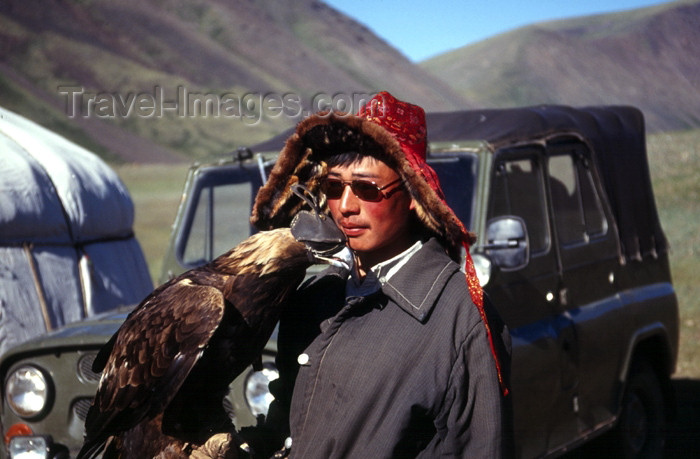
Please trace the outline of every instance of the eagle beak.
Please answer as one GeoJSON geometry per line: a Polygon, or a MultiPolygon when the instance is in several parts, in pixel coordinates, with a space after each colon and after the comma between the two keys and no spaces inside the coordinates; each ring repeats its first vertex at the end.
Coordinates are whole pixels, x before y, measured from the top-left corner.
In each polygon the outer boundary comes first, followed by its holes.
{"type": "Polygon", "coordinates": [[[342,250],[327,255],[318,253],[313,253],[313,258],[318,262],[350,270],[352,269],[354,263],[354,259],[352,251],[347,246],[343,246],[342,250]]]}

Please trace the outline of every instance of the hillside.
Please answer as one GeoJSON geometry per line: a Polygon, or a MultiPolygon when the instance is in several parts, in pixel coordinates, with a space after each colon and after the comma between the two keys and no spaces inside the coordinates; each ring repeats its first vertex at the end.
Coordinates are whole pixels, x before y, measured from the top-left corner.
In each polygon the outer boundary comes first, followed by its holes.
{"type": "Polygon", "coordinates": [[[700,40],[700,0],[685,0],[635,11],[534,24],[451,52],[416,65],[361,24],[317,0],[252,0],[231,2],[223,0],[122,0],[5,0],[0,3],[0,106],[13,110],[94,151],[111,162],[176,162],[207,158],[260,142],[293,125],[300,117],[333,99],[349,101],[348,110],[356,110],[356,96],[387,89],[430,110],[560,103],[572,105],[632,104],[644,109],[651,131],[683,129],[700,125],[700,54],[693,48],[700,40]]]}
{"type": "Polygon", "coordinates": [[[687,129],[700,126],[700,54],[696,45],[700,40],[700,0],[685,0],[627,12],[540,23],[515,30],[422,62],[421,66],[447,82],[465,98],[482,107],[502,107],[548,103],[575,105],[616,104],[633,104],[644,110],[650,131],[687,129]]]}
{"type": "Polygon", "coordinates": [[[288,2],[281,0],[251,1],[199,0],[124,0],[117,2],[106,0],[5,0],[0,3],[0,105],[28,117],[84,145],[112,161],[173,161],[207,157],[258,142],[294,124],[304,112],[331,101],[333,94],[351,102],[354,94],[368,94],[384,88],[436,111],[467,106],[467,102],[445,84],[410,61],[362,25],[316,0],[288,2]]]}

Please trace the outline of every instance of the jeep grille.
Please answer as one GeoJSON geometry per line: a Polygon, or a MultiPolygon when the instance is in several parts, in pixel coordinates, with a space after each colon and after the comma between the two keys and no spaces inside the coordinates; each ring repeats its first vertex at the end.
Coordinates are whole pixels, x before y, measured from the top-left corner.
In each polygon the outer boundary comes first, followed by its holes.
{"type": "Polygon", "coordinates": [[[92,398],[80,398],[75,401],[72,406],[72,411],[74,416],[84,422],[87,416],[88,411],[92,403],[92,398]]]}
{"type": "Polygon", "coordinates": [[[97,373],[92,370],[92,365],[96,357],[97,353],[88,353],[83,355],[78,362],[78,374],[81,379],[86,382],[99,382],[102,373],[97,373]]]}

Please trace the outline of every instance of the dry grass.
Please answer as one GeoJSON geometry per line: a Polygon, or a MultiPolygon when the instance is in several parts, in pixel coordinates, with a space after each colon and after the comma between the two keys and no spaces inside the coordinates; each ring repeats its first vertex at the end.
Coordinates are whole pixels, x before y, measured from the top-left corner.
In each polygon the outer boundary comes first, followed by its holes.
{"type": "Polygon", "coordinates": [[[162,264],[169,242],[171,227],[174,222],[189,165],[185,164],[171,165],[157,165],[153,164],[145,165],[132,164],[116,166],[115,169],[129,190],[133,199],[136,212],[134,230],[148,261],[151,277],[155,284],[160,274],[162,264]]]}
{"type": "Polygon", "coordinates": [[[700,378],[700,300],[700,286],[696,277],[700,269],[700,233],[697,229],[700,219],[700,183],[697,179],[700,175],[700,130],[686,132],[654,135],[649,137],[648,148],[651,173],[660,218],[671,247],[671,264],[673,279],[679,302],[681,325],[681,335],[680,352],[676,375],[680,377],[700,378]]]}

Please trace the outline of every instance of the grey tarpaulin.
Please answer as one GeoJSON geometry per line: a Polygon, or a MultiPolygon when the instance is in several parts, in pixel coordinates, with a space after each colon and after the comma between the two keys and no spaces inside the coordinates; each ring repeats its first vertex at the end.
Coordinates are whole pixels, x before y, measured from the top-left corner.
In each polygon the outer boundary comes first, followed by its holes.
{"type": "Polygon", "coordinates": [[[126,304],[139,302],[153,287],[142,251],[133,233],[134,207],[127,190],[114,171],[94,154],[16,114],[0,108],[0,354],[13,345],[57,327],[126,304]]]}

